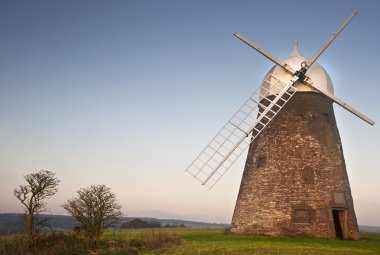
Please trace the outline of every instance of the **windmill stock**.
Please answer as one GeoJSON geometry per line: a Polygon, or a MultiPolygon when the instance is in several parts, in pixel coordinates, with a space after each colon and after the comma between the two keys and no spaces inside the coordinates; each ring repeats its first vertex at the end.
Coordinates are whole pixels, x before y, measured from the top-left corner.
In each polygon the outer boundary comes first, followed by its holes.
{"type": "Polygon", "coordinates": [[[334,102],[373,126],[375,122],[334,95],[332,82],[328,74],[316,61],[357,13],[353,12],[338,28],[318,51],[309,60],[298,51],[298,42],[289,56],[282,61],[238,33],[233,34],[239,39],[276,64],[266,75],[261,84],[210,142],[185,171],[211,189],[247,148],[249,149],[231,225],[231,232],[276,235],[304,235],[328,238],[351,239],[358,239],[358,227],[339,134],[332,105],[334,102]]]}

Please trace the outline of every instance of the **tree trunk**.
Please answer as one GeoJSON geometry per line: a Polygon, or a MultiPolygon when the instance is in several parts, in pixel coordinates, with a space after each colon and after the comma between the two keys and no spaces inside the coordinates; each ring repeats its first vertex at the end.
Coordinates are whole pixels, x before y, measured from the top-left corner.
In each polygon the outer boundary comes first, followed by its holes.
{"type": "Polygon", "coordinates": [[[27,224],[26,222],[27,227],[27,231],[29,240],[30,240],[33,244],[35,235],[34,228],[34,221],[33,212],[31,211],[29,211],[27,217],[26,216],[27,224]]]}

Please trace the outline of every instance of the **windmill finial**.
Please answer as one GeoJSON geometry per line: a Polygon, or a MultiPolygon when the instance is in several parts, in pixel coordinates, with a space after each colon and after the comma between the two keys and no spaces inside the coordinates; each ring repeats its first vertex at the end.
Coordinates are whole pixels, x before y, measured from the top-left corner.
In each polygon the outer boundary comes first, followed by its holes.
{"type": "Polygon", "coordinates": [[[297,56],[302,55],[299,50],[298,45],[298,41],[297,38],[294,42],[293,50],[292,51],[290,55],[291,56],[297,56]]]}

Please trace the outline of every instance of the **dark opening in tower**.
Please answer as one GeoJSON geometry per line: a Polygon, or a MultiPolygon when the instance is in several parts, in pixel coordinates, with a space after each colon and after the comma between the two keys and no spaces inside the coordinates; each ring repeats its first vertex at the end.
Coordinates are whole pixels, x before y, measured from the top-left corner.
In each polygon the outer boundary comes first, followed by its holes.
{"type": "Polygon", "coordinates": [[[333,212],[333,216],[334,224],[335,229],[336,237],[341,240],[347,238],[346,220],[347,220],[346,214],[346,210],[343,210],[335,209],[331,212],[333,212]]]}

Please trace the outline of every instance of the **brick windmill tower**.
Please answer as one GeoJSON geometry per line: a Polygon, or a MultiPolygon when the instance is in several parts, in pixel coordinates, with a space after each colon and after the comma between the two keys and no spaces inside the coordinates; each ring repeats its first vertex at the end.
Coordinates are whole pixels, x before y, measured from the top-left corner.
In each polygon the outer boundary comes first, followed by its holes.
{"type": "Polygon", "coordinates": [[[245,233],[275,235],[299,235],[345,239],[356,239],[358,235],[358,227],[340,139],[332,104],[336,103],[370,124],[375,125],[373,121],[333,95],[334,94],[332,82],[327,72],[315,61],[357,13],[353,12],[342,24],[312,58],[308,59],[301,54],[296,43],[292,52],[285,60],[279,60],[238,33],[233,34],[276,64],[266,75],[261,85],[247,100],[186,170],[203,184],[211,189],[244,151],[249,147],[248,155],[232,220],[231,231],[237,233],[245,233]]]}

